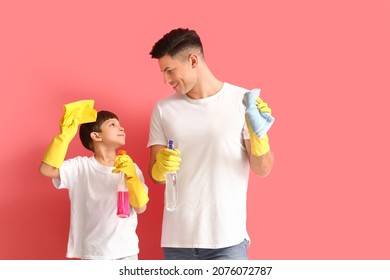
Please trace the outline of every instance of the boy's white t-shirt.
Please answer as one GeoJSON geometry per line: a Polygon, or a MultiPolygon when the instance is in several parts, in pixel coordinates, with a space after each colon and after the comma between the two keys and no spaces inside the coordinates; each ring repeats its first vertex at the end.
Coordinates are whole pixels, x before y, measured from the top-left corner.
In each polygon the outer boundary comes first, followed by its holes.
{"type": "Polygon", "coordinates": [[[182,160],[177,176],[178,192],[178,209],[172,213],[164,210],[161,247],[203,248],[221,248],[235,245],[249,238],[246,227],[246,204],[249,173],[249,161],[244,142],[249,136],[245,122],[245,108],[242,101],[246,89],[225,83],[222,89],[213,96],[202,99],[194,100],[185,95],[175,94],[158,102],[155,107],[151,117],[149,140],[147,146],[158,145],[166,145],[169,139],[173,139],[175,146],[180,152],[182,160]]]}
{"type": "MultiPolygon", "coordinates": [[[[117,215],[117,195],[119,175],[112,173],[113,167],[104,166],[97,162],[94,156],[88,157],[80,157],[80,156],[65,161],[60,168],[60,179],[54,179],[53,184],[60,189],[68,189],[69,195],[71,212],[70,217],[70,228],[68,241],[67,254],[67,258],[98,259],[116,259],[139,254],[138,237],[136,233],[137,221],[137,215],[131,207],[130,218],[119,218],[117,215]]],[[[144,183],[144,178],[141,171],[135,163],[138,178],[144,183]]]]}

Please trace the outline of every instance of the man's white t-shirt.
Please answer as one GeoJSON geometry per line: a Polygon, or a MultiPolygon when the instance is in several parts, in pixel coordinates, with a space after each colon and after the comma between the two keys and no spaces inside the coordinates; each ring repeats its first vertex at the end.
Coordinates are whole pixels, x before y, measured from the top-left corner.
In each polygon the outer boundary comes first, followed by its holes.
{"type": "Polygon", "coordinates": [[[247,190],[249,174],[249,161],[244,142],[249,136],[245,122],[245,108],[242,101],[246,89],[229,84],[224,82],[223,88],[217,93],[207,98],[194,100],[183,94],[175,94],[158,102],[155,107],[151,117],[149,140],[147,146],[160,145],[166,145],[169,139],[174,140],[175,146],[180,152],[182,160],[177,176],[178,192],[178,209],[172,213],[164,210],[161,247],[203,248],[221,248],[236,245],[249,238],[246,227],[246,212],[247,190]]]}
{"type": "MultiPolygon", "coordinates": [[[[60,180],[54,178],[53,183],[57,188],[68,189],[71,209],[69,239],[68,237],[67,258],[96,259],[116,259],[135,255],[139,254],[138,237],[136,233],[137,221],[137,215],[131,207],[130,218],[119,218],[117,215],[117,195],[119,175],[112,173],[113,167],[104,166],[97,162],[94,156],[90,157],[79,157],[81,156],[64,161],[60,169],[60,180]]],[[[144,178],[139,168],[135,164],[138,178],[144,183],[144,178]]]]}

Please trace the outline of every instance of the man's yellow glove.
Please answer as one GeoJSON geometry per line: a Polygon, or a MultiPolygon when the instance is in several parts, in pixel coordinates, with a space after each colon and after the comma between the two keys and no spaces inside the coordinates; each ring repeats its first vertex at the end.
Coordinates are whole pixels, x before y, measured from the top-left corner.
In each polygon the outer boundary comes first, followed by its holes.
{"type": "Polygon", "coordinates": [[[61,133],[55,136],[48,148],[42,161],[54,167],[59,168],[62,164],[65,158],[68,147],[71,141],[77,133],[78,125],[82,124],[96,121],[97,113],[95,109],[93,109],[94,104],[94,100],[82,100],[64,105],[64,113],[62,118],[60,121],[60,129],[61,133]]]}
{"type": "Polygon", "coordinates": [[[173,172],[179,170],[180,166],[181,158],[179,157],[180,153],[180,151],[176,149],[172,150],[168,148],[163,148],[165,149],[162,149],[158,152],[156,157],[156,161],[152,168],[152,177],[157,181],[161,182],[166,180],[166,173],[169,172],[173,172]]]}
{"type": "Polygon", "coordinates": [[[149,198],[143,183],[141,182],[136,173],[136,169],[134,164],[131,158],[127,155],[125,151],[121,150],[115,160],[114,164],[115,168],[112,172],[117,173],[123,172],[125,175],[125,179],[129,192],[130,201],[130,205],[136,208],[140,208],[144,206],[149,200],[149,198]]]}
{"type": "MultiPolygon", "coordinates": [[[[245,117],[246,121],[246,125],[247,125],[250,136],[251,150],[251,154],[252,154],[256,156],[260,156],[268,152],[270,149],[268,138],[267,134],[265,133],[262,137],[258,137],[254,132],[251,126],[247,114],[245,117]]],[[[257,104],[257,108],[262,112],[271,114],[272,111],[270,107],[269,109],[267,102],[266,104],[260,97],[256,99],[257,104]]]]}

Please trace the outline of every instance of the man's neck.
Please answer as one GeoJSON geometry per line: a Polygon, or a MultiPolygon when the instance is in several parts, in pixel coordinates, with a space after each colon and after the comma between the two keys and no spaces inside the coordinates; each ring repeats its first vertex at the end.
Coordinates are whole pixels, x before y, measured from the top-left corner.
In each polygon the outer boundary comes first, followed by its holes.
{"type": "Polygon", "coordinates": [[[224,83],[216,78],[207,67],[206,67],[205,71],[200,75],[199,76],[197,85],[189,92],[186,95],[192,99],[201,99],[209,97],[215,94],[220,91],[223,86],[224,83]]]}

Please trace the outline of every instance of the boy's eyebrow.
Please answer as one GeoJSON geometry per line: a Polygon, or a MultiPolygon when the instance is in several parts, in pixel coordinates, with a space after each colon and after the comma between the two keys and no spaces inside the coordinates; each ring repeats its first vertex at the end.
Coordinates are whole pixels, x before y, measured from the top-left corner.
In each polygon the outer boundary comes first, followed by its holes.
{"type": "Polygon", "coordinates": [[[106,119],[108,120],[104,121],[104,123],[113,122],[119,122],[119,120],[115,118],[109,118],[111,119],[106,119]]]}

